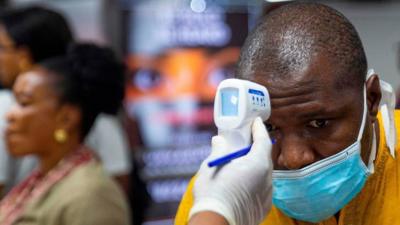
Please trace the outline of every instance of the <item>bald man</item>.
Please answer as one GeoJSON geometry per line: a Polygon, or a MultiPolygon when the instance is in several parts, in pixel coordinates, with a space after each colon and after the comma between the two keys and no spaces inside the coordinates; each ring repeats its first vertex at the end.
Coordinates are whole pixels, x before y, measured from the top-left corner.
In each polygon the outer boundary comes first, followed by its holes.
{"type": "MultiPolygon", "coordinates": [[[[331,225],[383,225],[400,224],[400,160],[398,156],[400,149],[400,112],[394,110],[394,95],[389,84],[379,81],[378,75],[371,70],[367,72],[367,61],[359,35],[353,26],[342,14],[331,8],[320,4],[302,3],[294,3],[279,8],[265,17],[248,37],[242,50],[236,74],[237,78],[246,79],[264,85],[269,90],[273,114],[265,124],[270,136],[277,141],[273,146],[271,155],[274,168],[272,178],[273,193],[272,198],[273,205],[261,225],[304,225],[308,224],[331,225]]],[[[176,225],[188,224],[188,216],[193,202],[192,181],[182,201],[176,219],[176,225]]]]}

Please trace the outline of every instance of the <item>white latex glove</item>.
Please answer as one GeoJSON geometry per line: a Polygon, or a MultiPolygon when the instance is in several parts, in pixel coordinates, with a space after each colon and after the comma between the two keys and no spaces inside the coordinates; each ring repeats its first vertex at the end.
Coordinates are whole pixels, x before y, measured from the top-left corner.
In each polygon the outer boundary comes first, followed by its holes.
{"type": "Polygon", "coordinates": [[[226,140],[220,136],[214,136],[212,140],[212,151],[210,155],[202,164],[198,172],[193,190],[194,200],[194,204],[189,215],[189,219],[195,214],[202,211],[212,211],[221,215],[225,218],[230,225],[258,225],[265,217],[271,208],[272,180],[271,142],[261,118],[256,118],[252,126],[253,145],[249,153],[245,156],[236,159],[222,166],[209,168],[207,164],[210,160],[227,154],[229,151],[226,147],[226,140]]]}

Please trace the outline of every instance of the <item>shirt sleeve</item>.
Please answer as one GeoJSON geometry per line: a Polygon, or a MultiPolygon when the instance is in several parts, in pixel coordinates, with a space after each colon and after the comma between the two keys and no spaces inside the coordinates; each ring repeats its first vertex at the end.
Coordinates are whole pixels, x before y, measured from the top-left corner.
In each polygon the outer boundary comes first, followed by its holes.
{"type": "Polygon", "coordinates": [[[191,209],[193,205],[193,201],[194,201],[192,192],[195,180],[195,177],[193,177],[190,182],[182,198],[177,211],[175,218],[174,225],[186,225],[188,224],[189,214],[191,209]]]}
{"type": "Polygon", "coordinates": [[[92,129],[88,135],[86,140],[86,144],[96,152],[99,156],[107,173],[114,176],[116,175],[129,174],[131,169],[131,164],[129,147],[125,132],[123,131],[122,126],[120,122],[116,116],[102,114],[98,116],[92,129]]]}

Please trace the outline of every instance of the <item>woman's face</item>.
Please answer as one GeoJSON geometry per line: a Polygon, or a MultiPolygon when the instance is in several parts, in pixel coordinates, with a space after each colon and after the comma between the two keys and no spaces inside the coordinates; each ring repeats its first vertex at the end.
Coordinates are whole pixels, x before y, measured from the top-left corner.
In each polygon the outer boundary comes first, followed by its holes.
{"type": "Polygon", "coordinates": [[[10,153],[15,156],[20,156],[30,154],[41,155],[54,144],[53,133],[59,126],[58,118],[60,106],[57,95],[52,86],[52,76],[45,71],[38,69],[22,74],[17,79],[13,89],[16,100],[16,104],[11,108],[7,115],[8,124],[6,130],[6,142],[10,153]]]}

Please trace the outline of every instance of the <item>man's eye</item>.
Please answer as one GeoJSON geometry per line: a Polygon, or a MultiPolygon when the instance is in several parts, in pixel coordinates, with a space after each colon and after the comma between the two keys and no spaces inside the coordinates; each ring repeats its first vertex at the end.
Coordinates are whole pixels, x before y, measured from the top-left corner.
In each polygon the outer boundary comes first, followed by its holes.
{"type": "Polygon", "coordinates": [[[310,126],[314,128],[322,128],[327,126],[328,124],[328,120],[322,119],[316,119],[318,120],[314,120],[309,123],[309,127],[310,126]]]}
{"type": "Polygon", "coordinates": [[[268,132],[271,132],[276,130],[276,127],[271,124],[267,123],[265,123],[265,126],[268,132]]]}

